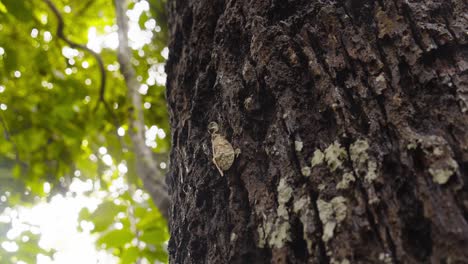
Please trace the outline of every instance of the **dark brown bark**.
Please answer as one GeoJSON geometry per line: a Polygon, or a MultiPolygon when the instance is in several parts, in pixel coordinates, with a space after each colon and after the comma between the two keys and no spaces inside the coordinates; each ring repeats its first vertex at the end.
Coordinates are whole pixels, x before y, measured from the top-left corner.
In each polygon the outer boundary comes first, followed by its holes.
{"type": "Polygon", "coordinates": [[[171,239],[169,245],[171,263],[468,263],[468,142],[467,5],[465,0],[439,1],[331,1],[277,0],[235,1],[212,0],[169,0],[170,56],[167,66],[167,97],[170,109],[173,145],[169,183],[172,205],[170,213],[171,239]],[[220,134],[242,151],[232,167],[221,176],[212,162],[211,139],[206,125],[213,120],[220,125],[220,134]]]}

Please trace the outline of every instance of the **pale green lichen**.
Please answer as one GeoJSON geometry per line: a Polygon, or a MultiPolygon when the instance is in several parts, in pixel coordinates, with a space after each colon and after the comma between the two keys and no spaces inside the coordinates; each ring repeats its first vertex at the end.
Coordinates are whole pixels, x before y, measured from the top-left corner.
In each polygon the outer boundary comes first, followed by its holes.
{"type": "Polygon", "coordinates": [[[318,188],[319,191],[323,191],[326,187],[326,185],[322,183],[320,183],[317,188],[318,188]]]}
{"type": "Polygon", "coordinates": [[[380,203],[380,199],[375,190],[374,186],[369,186],[367,189],[367,198],[369,205],[374,205],[380,203]]]}
{"type": "Polygon", "coordinates": [[[262,225],[259,225],[257,228],[258,237],[259,237],[257,245],[260,248],[264,248],[266,243],[266,235],[264,229],[262,225]]]}
{"type": "Polygon", "coordinates": [[[368,147],[369,149],[369,145],[367,141],[363,140],[356,140],[350,147],[350,153],[351,159],[354,163],[359,164],[365,164],[369,158],[367,152],[368,147]]]}
{"type": "Polygon", "coordinates": [[[311,168],[307,166],[301,168],[301,172],[303,176],[308,177],[311,175],[311,168]]]}
{"type": "Polygon", "coordinates": [[[420,146],[424,153],[426,162],[430,164],[428,171],[432,178],[433,182],[440,184],[446,184],[454,174],[458,171],[459,167],[457,163],[453,158],[452,152],[446,140],[442,137],[434,135],[427,136],[421,135],[417,135],[417,139],[412,140],[419,146],[420,146]]]}
{"type": "Polygon", "coordinates": [[[380,203],[380,198],[379,198],[375,195],[371,196],[373,197],[369,197],[369,204],[372,205],[380,203]]]}
{"type": "Polygon", "coordinates": [[[386,264],[389,264],[393,262],[391,255],[389,253],[385,253],[384,252],[380,253],[378,257],[380,261],[386,264]]]}
{"type": "Polygon", "coordinates": [[[279,205],[283,205],[289,201],[292,196],[292,192],[293,192],[292,188],[287,184],[286,179],[282,178],[281,177],[279,184],[277,188],[278,194],[278,203],[279,205]]]}
{"type": "Polygon", "coordinates": [[[432,176],[432,178],[434,182],[439,184],[443,184],[447,183],[450,178],[458,169],[458,165],[456,161],[451,158],[449,158],[444,166],[444,167],[439,168],[435,168],[431,166],[428,171],[432,176]]]}
{"type": "Polygon", "coordinates": [[[237,234],[233,232],[232,232],[230,237],[230,241],[233,242],[235,242],[237,239],[237,234]]]}
{"type": "Polygon", "coordinates": [[[324,160],[324,156],[323,152],[319,149],[316,149],[314,152],[313,159],[312,157],[311,163],[311,167],[313,167],[322,164],[324,160]]]}
{"type": "Polygon", "coordinates": [[[307,245],[307,249],[310,254],[314,253],[313,252],[313,239],[315,230],[314,225],[314,214],[311,208],[310,203],[310,199],[306,196],[304,196],[294,202],[293,207],[293,212],[299,215],[299,218],[302,223],[303,231],[303,238],[307,245]]]}
{"type": "Polygon", "coordinates": [[[369,145],[367,141],[363,140],[357,140],[350,146],[350,150],[351,162],[352,160],[357,175],[363,175],[358,172],[364,171],[365,173],[364,178],[367,183],[371,183],[378,178],[377,171],[377,163],[369,158],[367,151],[369,149],[369,145]]]}
{"type": "Polygon", "coordinates": [[[410,143],[407,145],[407,149],[410,150],[416,149],[418,145],[417,143],[410,143]]]}
{"type": "Polygon", "coordinates": [[[335,142],[325,149],[324,154],[325,152],[325,159],[332,172],[341,167],[343,163],[343,161],[347,158],[347,154],[345,149],[336,141],[335,142]]]}
{"type": "Polygon", "coordinates": [[[443,150],[439,147],[435,147],[433,151],[434,155],[438,156],[442,156],[444,154],[443,150]]]}
{"type": "Polygon", "coordinates": [[[281,223],[280,224],[276,223],[270,235],[270,238],[268,242],[271,247],[274,248],[283,248],[285,243],[291,240],[290,235],[290,225],[288,221],[285,221],[281,223]]]}
{"type": "Polygon", "coordinates": [[[337,189],[348,189],[350,184],[350,183],[355,181],[355,178],[352,173],[348,172],[346,172],[345,174],[344,172],[342,179],[336,186],[337,189]]]}
{"type": "Polygon", "coordinates": [[[284,204],[280,204],[277,209],[277,216],[280,217],[284,218],[288,218],[288,212],[286,206],[284,204]]]}
{"type": "Polygon", "coordinates": [[[326,223],[325,223],[323,228],[323,232],[322,239],[324,242],[328,242],[333,236],[334,234],[334,230],[336,226],[336,222],[334,221],[330,221],[326,223]]]}
{"type": "Polygon", "coordinates": [[[295,150],[299,152],[302,151],[303,147],[303,142],[299,141],[295,141],[294,144],[295,142],[295,150]]]}
{"type": "Polygon", "coordinates": [[[327,242],[333,237],[336,226],[343,221],[346,217],[347,211],[346,200],[343,196],[338,196],[333,198],[329,203],[321,199],[317,200],[317,205],[319,213],[319,217],[323,225],[323,230],[322,241],[327,242]]]}
{"type": "Polygon", "coordinates": [[[377,169],[377,165],[375,161],[369,161],[368,164],[368,170],[366,175],[365,176],[365,180],[369,183],[373,182],[377,177],[376,171],[377,169]]]}
{"type": "Polygon", "coordinates": [[[441,184],[445,184],[450,178],[454,171],[449,169],[435,169],[429,168],[429,172],[433,177],[433,181],[436,183],[441,184]]]}
{"type": "Polygon", "coordinates": [[[293,207],[293,212],[296,213],[297,213],[303,209],[309,203],[309,199],[306,197],[302,197],[302,198],[294,202],[293,207]]]}
{"type": "Polygon", "coordinates": [[[271,246],[270,242],[272,233],[276,228],[272,222],[268,221],[268,219],[264,219],[267,220],[262,227],[261,225],[257,228],[258,236],[259,236],[258,247],[263,248],[267,245],[271,246]]]}
{"type": "Polygon", "coordinates": [[[273,248],[282,248],[286,242],[291,241],[290,233],[289,214],[287,209],[286,204],[291,199],[293,190],[287,183],[285,178],[281,178],[277,189],[278,195],[278,206],[275,218],[265,218],[266,222],[263,227],[258,227],[257,230],[259,238],[258,246],[262,248],[267,244],[273,248]]]}
{"type": "Polygon", "coordinates": [[[345,198],[341,196],[337,196],[339,197],[334,197],[331,201],[334,210],[336,221],[337,219],[338,223],[342,222],[346,217],[347,213],[346,198],[345,198]]]}
{"type": "Polygon", "coordinates": [[[344,258],[344,259],[340,261],[335,259],[336,258],[331,258],[330,260],[330,264],[350,264],[350,261],[346,258],[344,258]]]}
{"type": "Polygon", "coordinates": [[[291,187],[287,184],[286,179],[282,178],[280,181],[277,189],[278,193],[278,201],[277,216],[274,228],[270,234],[269,245],[272,247],[279,248],[283,247],[285,242],[290,241],[290,232],[289,215],[286,207],[286,203],[291,199],[293,191],[291,187]]]}

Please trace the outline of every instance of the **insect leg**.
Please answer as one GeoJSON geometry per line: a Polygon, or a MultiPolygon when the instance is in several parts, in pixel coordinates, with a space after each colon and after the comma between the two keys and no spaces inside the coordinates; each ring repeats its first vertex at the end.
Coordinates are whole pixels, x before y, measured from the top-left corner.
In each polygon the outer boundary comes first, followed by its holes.
{"type": "Polygon", "coordinates": [[[214,157],[213,158],[212,160],[214,164],[220,173],[222,177],[223,176],[224,176],[223,172],[219,167],[214,157]]]}

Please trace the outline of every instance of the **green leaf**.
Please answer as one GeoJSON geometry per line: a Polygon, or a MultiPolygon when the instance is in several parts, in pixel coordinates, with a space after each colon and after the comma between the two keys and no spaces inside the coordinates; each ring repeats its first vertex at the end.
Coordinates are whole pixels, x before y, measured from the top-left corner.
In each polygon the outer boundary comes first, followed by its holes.
{"type": "Polygon", "coordinates": [[[11,72],[18,69],[18,55],[13,46],[9,45],[11,44],[7,42],[5,43],[1,43],[5,51],[4,60],[3,58],[5,69],[5,75],[11,74],[11,72]]]}
{"type": "Polygon", "coordinates": [[[26,253],[21,250],[16,256],[17,258],[18,259],[24,262],[29,264],[33,264],[36,263],[36,255],[31,255],[30,253],[26,253]]]}
{"type": "Polygon", "coordinates": [[[167,241],[168,239],[168,237],[165,231],[166,230],[158,229],[153,229],[155,230],[150,230],[144,231],[142,235],[140,236],[140,240],[153,245],[158,245],[163,243],[167,241]]]}
{"type": "Polygon", "coordinates": [[[30,4],[30,1],[7,0],[2,0],[2,1],[7,10],[8,9],[11,14],[15,16],[18,20],[22,21],[27,22],[31,21],[33,18],[32,12],[30,4]]]}
{"type": "Polygon", "coordinates": [[[155,223],[163,221],[165,222],[161,215],[158,214],[153,211],[147,212],[149,211],[146,211],[146,215],[143,215],[143,217],[137,224],[137,228],[142,229],[148,229],[155,226],[155,223]]]}
{"type": "Polygon", "coordinates": [[[108,232],[102,236],[97,240],[98,245],[105,245],[107,249],[108,248],[115,248],[123,246],[126,244],[131,242],[134,237],[134,235],[130,230],[126,229],[122,229],[120,230],[113,230],[108,232]]]}
{"type": "Polygon", "coordinates": [[[157,247],[157,249],[153,251],[149,250],[144,250],[143,252],[143,256],[148,259],[150,263],[154,263],[156,260],[163,263],[168,263],[168,255],[166,250],[165,250],[160,246],[161,247],[157,247]]]}
{"type": "Polygon", "coordinates": [[[114,204],[112,201],[106,201],[101,204],[98,207],[91,215],[89,219],[90,220],[92,221],[95,227],[93,231],[94,232],[101,232],[109,228],[110,225],[114,223],[115,216],[120,212],[125,210],[126,209],[122,206],[114,204]]]}
{"type": "Polygon", "coordinates": [[[139,256],[139,249],[135,247],[132,247],[125,249],[122,254],[120,262],[122,264],[131,264],[135,263],[139,256]]]}
{"type": "Polygon", "coordinates": [[[86,208],[81,209],[79,214],[79,218],[77,219],[82,220],[90,220],[91,216],[91,213],[88,208],[84,207],[86,208]]]}
{"type": "Polygon", "coordinates": [[[0,12],[5,13],[9,12],[7,10],[7,9],[4,4],[0,1],[0,12]]]}

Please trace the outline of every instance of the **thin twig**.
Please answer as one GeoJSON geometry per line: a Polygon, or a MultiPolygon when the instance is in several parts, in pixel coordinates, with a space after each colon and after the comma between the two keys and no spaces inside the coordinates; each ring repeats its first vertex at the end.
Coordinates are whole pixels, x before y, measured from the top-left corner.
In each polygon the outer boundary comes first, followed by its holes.
{"type": "Polygon", "coordinates": [[[71,40],[65,36],[64,31],[65,24],[62,16],[57,7],[53,4],[51,0],[43,0],[49,7],[55,15],[58,21],[57,29],[56,32],[57,36],[65,42],[72,48],[80,49],[85,51],[91,54],[96,60],[98,64],[99,70],[101,75],[100,82],[99,97],[94,110],[95,112],[98,108],[100,103],[103,103],[108,111],[113,112],[111,108],[110,108],[105,100],[106,77],[106,73],[103,61],[99,54],[89,48],[85,45],[77,43],[71,40]]]}
{"type": "Polygon", "coordinates": [[[126,10],[125,1],[119,0],[115,0],[116,14],[118,29],[119,43],[118,54],[118,58],[120,66],[120,70],[125,80],[128,91],[128,96],[131,100],[133,110],[129,114],[129,134],[135,149],[137,167],[139,170],[138,174],[144,185],[151,195],[154,202],[160,211],[167,220],[169,205],[169,200],[165,184],[162,180],[162,176],[157,164],[153,158],[151,150],[145,144],[145,137],[144,114],[143,114],[141,97],[138,91],[140,84],[137,79],[135,71],[131,63],[131,51],[128,44],[128,20],[126,16],[126,10]]]}
{"type": "Polygon", "coordinates": [[[76,17],[80,17],[87,9],[91,7],[94,2],[95,4],[95,0],[89,0],[81,9],[77,11],[75,15],[76,17]]]}

